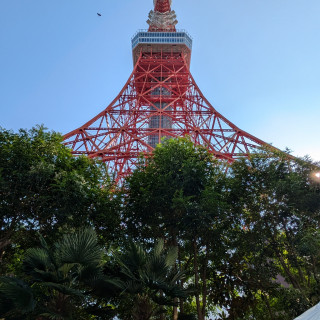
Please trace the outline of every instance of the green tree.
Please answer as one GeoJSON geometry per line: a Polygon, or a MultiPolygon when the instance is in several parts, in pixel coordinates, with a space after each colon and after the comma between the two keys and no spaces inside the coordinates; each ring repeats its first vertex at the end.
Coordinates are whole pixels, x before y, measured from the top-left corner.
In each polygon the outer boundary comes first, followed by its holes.
{"type": "MultiPolygon", "coordinates": [[[[90,229],[85,229],[72,234],[66,235],[51,248],[41,236],[41,247],[27,250],[25,256],[23,263],[23,280],[10,277],[4,277],[0,278],[0,315],[6,317],[6,319],[17,319],[17,317],[25,319],[88,319],[92,316],[86,311],[92,311],[92,306],[97,299],[91,294],[94,291],[97,280],[107,282],[103,276],[101,267],[103,250],[98,243],[97,237],[94,231],[90,229]]],[[[108,316],[109,310],[104,308],[104,320],[108,316]]],[[[113,286],[110,281],[109,289],[113,286]]]]}
{"type": "Polygon", "coordinates": [[[232,207],[232,224],[243,227],[229,230],[231,254],[225,266],[225,274],[230,274],[230,285],[227,291],[229,296],[233,292],[242,293],[236,297],[230,297],[230,301],[225,306],[229,313],[229,319],[251,319],[252,313],[256,319],[293,319],[320,300],[318,287],[319,259],[320,249],[317,230],[320,222],[320,186],[312,177],[317,167],[307,159],[290,159],[286,154],[264,150],[259,154],[233,164],[229,177],[228,188],[228,201],[232,207]],[[244,303],[245,308],[238,307],[244,303]]]}
{"type": "MultiPolygon", "coordinates": [[[[312,179],[313,172],[318,167],[306,159],[295,159],[284,153],[264,150],[248,159],[236,161],[226,175],[222,165],[214,161],[206,149],[194,146],[188,139],[166,140],[155,149],[153,158],[143,160],[140,166],[127,181],[124,199],[124,223],[129,235],[147,243],[153,236],[162,237],[179,248],[178,263],[191,273],[187,282],[179,282],[182,286],[187,284],[195,289],[194,301],[180,301],[180,311],[190,310],[195,303],[198,319],[203,319],[209,310],[214,311],[216,307],[224,310],[216,315],[222,319],[241,319],[253,317],[264,319],[292,319],[314,304],[318,297],[318,257],[320,250],[317,240],[317,230],[319,226],[320,209],[319,184],[312,179]],[[293,301],[300,301],[299,308],[292,308],[293,301]]],[[[178,316],[175,311],[174,320],[178,316]]]]}
{"type": "Polygon", "coordinates": [[[20,254],[24,249],[36,245],[36,233],[39,232],[45,235],[47,239],[54,239],[67,230],[87,225],[94,225],[102,236],[107,240],[114,238],[118,228],[118,215],[115,209],[117,198],[110,196],[110,190],[108,178],[104,164],[93,161],[85,157],[73,157],[69,149],[62,145],[62,138],[60,134],[53,132],[48,132],[41,126],[28,131],[20,129],[19,134],[0,128],[0,263],[2,272],[13,272],[16,267],[13,263],[20,263],[20,254]]]}
{"type": "MultiPolygon", "coordinates": [[[[176,282],[183,278],[184,273],[180,271],[176,271],[175,265],[177,258],[177,248],[173,247],[165,250],[163,240],[158,240],[151,251],[146,251],[139,245],[131,242],[128,248],[124,253],[115,255],[115,262],[120,268],[118,287],[122,289],[122,295],[131,297],[131,308],[129,312],[133,319],[140,320],[148,320],[157,315],[163,315],[165,312],[164,306],[170,306],[174,305],[174,298],[180,297],[185,298],[188,292],[180,287],[176,282]]],[[[127,304],[128,299],[124,299],[127,304]]]]}
{"type": "MultiPolygon", "coordinates": [[[[188,281],[180,281],[181,286],[188,285],[194,288],[198,319],[203,320],[208,311],[207,305],[209,292],[214,284],[209,277],[214,271],[215,260],[222,258],[220,254],[224,254],[224,249],[219,245],[221,233],[227,223],[226,216],[227,206],[223,199],[224,195],[223,191],[225,178],[224,171],[206,148],[194,145],[187,137],[180,139],[168,139],[156,148],[152,158],[144,159],[140,165],[128,179],[125,186],[124,207],[124,224],[129,235],[146,243],[153,237],[164,238],[167,243],[178,247],[178,260],[177,265],[186,267],[189,276],[188,281]]],[[[186,302],[180,299],[180,311],[183,313],[186,302]]],[[[178,313],[175,307],[173,318],[177,319],[178,313]]]]}
{"type": "Polygon", "coordinates": [[[140,245],[130,242],[128,248],[122,248],[120,253],[115,254],[107,253],[99,243],[94,229],[84,229],[74,233],[64,235],[62,239],[50,247],[43,237],[40,237],[41,247],[28,249],[23,260],[23,271],[20,278],[10,276],[0,277],[0,315],[6,319],[35,319],[39,320],[56,319],[111,319],[117,314],[123,319],[148,320],[155,316],[164,314],[166,306],[173,306],[175,297],[187,297],[187,292],[176,283],[183,277],[184,273],[176,271],[175,264],[177,257],[177,252],[176,248],[165,250],[163,241],[159,239],[153,250],[144,250],[140,245]]]}

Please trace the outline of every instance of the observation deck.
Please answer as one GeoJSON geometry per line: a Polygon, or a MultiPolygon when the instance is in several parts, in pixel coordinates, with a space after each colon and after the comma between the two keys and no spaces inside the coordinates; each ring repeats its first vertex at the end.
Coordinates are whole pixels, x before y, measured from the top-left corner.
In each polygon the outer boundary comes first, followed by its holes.
{"type": "Polygon", "coordinates": [[[139,56],[140,52],[154,53],[159,52],[179,52],[183,53],[185,57],[189,66],[191,57],[192,45],[192,39],[190,35],[184,30],[178,30],[175,32],[169,32],[163,31],[157,32],[145,30],[140,30],[131,38],[132,45],[134,66],[139,56]]]}

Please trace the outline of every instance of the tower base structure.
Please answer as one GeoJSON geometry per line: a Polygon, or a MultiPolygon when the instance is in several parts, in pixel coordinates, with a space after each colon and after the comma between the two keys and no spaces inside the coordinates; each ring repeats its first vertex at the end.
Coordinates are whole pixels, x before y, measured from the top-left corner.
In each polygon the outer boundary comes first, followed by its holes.
{"type": "Polygon", "coordinates": [[[174,48],[170,51],[166,48],[159,48],[150,46],[137,52],[137,60],[134,69],[127,82],[119,94],[105,110],[79,128],[65,135],[64,140],[65,145],[71,148],[74,155],[86,155],[91,158],[98,158],[106,162],[109,172],[117,183],[133,171],[141,154],[150,155],[156,146],[162,139],[189,136],[194,143],[205,146],[217,158],[232,162],[238,158],[247,157],[266,143],[240,129],[220,114],[208,101],[200,91],[189,70],[189,57],[185,51],[174,48]]]}

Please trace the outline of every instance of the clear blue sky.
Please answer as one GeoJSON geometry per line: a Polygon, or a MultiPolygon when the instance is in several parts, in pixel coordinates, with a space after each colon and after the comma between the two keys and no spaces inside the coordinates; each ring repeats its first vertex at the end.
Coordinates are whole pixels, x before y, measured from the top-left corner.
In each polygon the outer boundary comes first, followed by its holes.
{"type": "MultiPolygon", "coordinates": [[[[173,0],[173,8],[176,12],[179,20],[178,28],[187,30],[194,39],[191,70],[201,90],[216,109],[242,129],[282,149],[288,146],[298,156],[309,154],[315,161],[320,159],[320,0],[173,0]]],[[[66,133],[80,126],[106,107],[113,99],[125,83],[132,70],[132,60],[130,39],[137,29],[146,28],[147,15],[154,3],[150,0],[0,0],[0,126],[10,129],[29,128],[37,124],[43,124],[50,129],[66,133]],[[99,18],[97,12],[103,14],[99,18]]]]}

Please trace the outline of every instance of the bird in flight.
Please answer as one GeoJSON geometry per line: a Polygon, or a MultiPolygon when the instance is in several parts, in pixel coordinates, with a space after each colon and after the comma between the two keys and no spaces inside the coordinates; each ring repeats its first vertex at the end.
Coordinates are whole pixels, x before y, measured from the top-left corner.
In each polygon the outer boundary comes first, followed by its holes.
{"type": "Polygon", "coordinates": [[[99,13],[96,14],[99,16],[101,16],[101,14],[99,13]]]}

